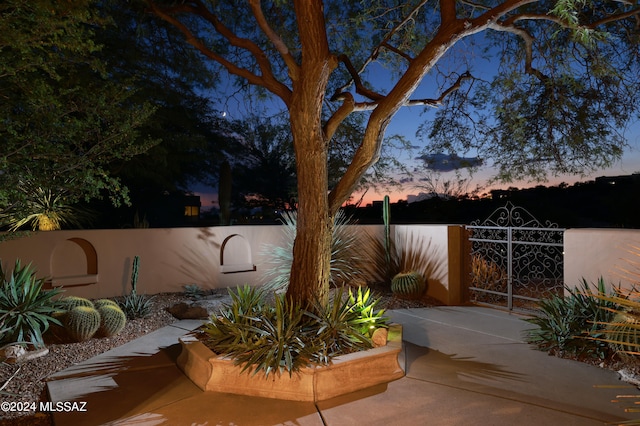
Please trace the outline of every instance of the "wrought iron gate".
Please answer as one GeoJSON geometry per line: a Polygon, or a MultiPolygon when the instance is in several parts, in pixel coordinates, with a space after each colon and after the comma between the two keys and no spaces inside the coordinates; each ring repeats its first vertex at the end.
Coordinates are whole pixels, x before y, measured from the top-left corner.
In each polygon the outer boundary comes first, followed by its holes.
{"type": "Polygon", "coordinates": [[[472,222],[467,228],[470,234],[471,250],[471,274],[470,295],[473,302],[502,306],[510,309],[529,310],[535,308],[535,301],[554,294],[561,294],[563,290],[563,229],[549,222],[543,224],[523,208],[514,206],[510,202],[495,211],[483,222],[472,222]]]}

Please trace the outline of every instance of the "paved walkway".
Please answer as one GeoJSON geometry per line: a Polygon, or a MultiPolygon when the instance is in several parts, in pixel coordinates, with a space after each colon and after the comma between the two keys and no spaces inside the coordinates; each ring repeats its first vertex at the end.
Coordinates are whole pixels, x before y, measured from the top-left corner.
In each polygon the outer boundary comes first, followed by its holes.
{"type": "Polygon", "coordinates": [[[638,389],[619,381],[616,373],[572,361],[555,358],[533,349],[522,340],[522,331],[531,326],[519,316],[481,307],[440,307],[424,309],[395,310],[390,313],[394,321],[404,325],[404,349],[400,356],[406,377],[388,384],[316,404],[203,392],[181,373],[174,363],[179,351],[178,338],[199,325],[200,321],[181,321],[56,374],[48,384],[51,401],[86,401],[86,412],[55,413],[55,426],[104,425],[177,425],[296,425],[305,426],[336,425],[516,425],[520,426],[617,424],[623,421],[640,418],[640,413],[626,413],[625,408],[640,397],[638,389]]]}

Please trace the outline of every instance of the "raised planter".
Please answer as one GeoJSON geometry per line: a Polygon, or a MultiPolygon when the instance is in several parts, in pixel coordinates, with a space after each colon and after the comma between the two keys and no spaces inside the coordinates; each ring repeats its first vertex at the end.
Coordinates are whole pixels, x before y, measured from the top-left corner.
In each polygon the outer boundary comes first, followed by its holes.
{"type": "Polygon", "coordinates": [[[176,363],[179,367],[201,390],[297,401],[320,401],[395,380],[404,376],[404,372],[398,363],[398,356],[402,348],[402,325],[390,325],[386,346],[335,357],[330,365],[306,367],[291,376],[287,373],[279,374],[271,374],[267,377],[261,372],[254,375],[252,370],[241,373],[242,367],[234,365],[233,360],[215,354],[201,342],[191,335],[180,339],[182,350],[176,363]]]}

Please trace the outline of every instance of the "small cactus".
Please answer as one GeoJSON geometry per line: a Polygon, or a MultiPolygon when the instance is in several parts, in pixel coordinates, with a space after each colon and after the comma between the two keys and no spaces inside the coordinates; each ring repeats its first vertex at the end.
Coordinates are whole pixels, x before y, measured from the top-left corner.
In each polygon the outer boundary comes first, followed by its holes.
{"type": "Polygon", "coordinates": [[[391,289],[393,294],[403,298],[417,298],[421,296],[426,289],[426,285],[424,277],[419,273],[415,271],[411,271],[407,272],[402,272],[394,276],[391,283],[391,289]]]}
{"type": "Polygon", "coordinates": [[[119,307],[119,305],[114,300],[108,299],[98,299],[93,302],[94,308],[98,309],[104,306],[109,305],[119,307]]]}
{"type": "Polygon", "coordinates": [[[95,308],[86,306],[78,306],[68,311],[65,320],[65,324],[68,334],[76,341],[81,342],[89,339],[96,333],[100,326],[101,321],[99,312],[95,308]]]}
{"type": "Polygon", "coordinates": [[[133,259],[132,269],[131,280],[132,289],[131,294],[137,294],[137,284],[139,272],[140,257],[136,255],[133,259]]]}
{"type": "Polygon", "coordinates": [[[110,337],[116,335],[124,328],[126,321],[126,315],[117,305],[105,304],[97,309],[100,315],[101,321],[100,326],[97,333],[105,337],[110,337]]]}
{"type": "Polygon", "coordinates": [[[606,333],[609,346],[617,352],[619,356],[629,362],[637,363],[640,362],[638,355],[640,351],[640,319],[638,314],[632,311],[623,311],[616,314],[613,319],[608,325],[606,333]]]}
{"type": "Polygon", "coordinates": [[[60,304],[65,311],[69,311],[76,307],[80,306],[84,306],[93,308],[94,304],[88,299],[76,296],[68,296],[60,299],[59,302],[60,304]]]}

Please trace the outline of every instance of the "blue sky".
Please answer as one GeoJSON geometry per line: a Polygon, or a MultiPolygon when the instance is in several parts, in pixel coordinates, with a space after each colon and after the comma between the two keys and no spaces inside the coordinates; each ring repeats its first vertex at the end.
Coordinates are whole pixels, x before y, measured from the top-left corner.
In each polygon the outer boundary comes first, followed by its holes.
{"type": "MultiPolygon", "coordinates": [[[[620,161],[606,169],[597,171],[587,176],[564,175],[560,176],[552,176],[545,182],[517,181],[489,186],[487,182],[495,173],[490,163],[486,163],[474,172],[470,187],[480,186],[486,190],[497,188],[517,187],[521,188],[541,184],[551,186],[564,182],[572,184],[578,181],[592,180],[599,176],[625,175],[640,171],[640,124],[636,123],[626,133],[628,147],[620,161]]],[[[385,135],[401,135],[417,147],[425,144],[415,136],[419,126],[427,119],[431,108],[427,108],[427,114],[422,114],[426,107],[404,107],[393,118],[385,135]]],[[[226,112],[229,119],[240,119],[243,115],[256,112],[265,105],[251,104],[251,96],[238,96],[225,100],[218,98],[217,107],[226,112]]],[[[475,49],[472,39],[468,41],[463,40],[440,64],[447,72],[464,72],[469,61],[469,50],[475,49]]],[[[490,79],[495,72],[495,65],[489,60],[476,56],[471,58],[473,65],[472,72],[474,77],[490,79]]],[[[374,63],[370,72],[373,76],[374,85],[384,87],[394,80],[389,72],[381,66],[374,63]]],[[[416,91],[413,97],[437,97],[439,93],[430,93],[432,88],[439,86],[426,78],[416,91]]],[[[390,194],[392,202],[412,195],[416,195],[421,191],[412,184],[407,184],[401,189],[390,194]]],[[[409,170],[424,167],[424,162],[417,158],[418,154],[414,151],[413,155],[403,154],[399,157],[409,170]]],[[[444,154],[435,158],[435,166],[445,169],[460,160],[448,157],[444,154]]],[[[201,191],[194,187],[203,200],[203,207],[210,206],[215,197],[209,189],[201,191]]],[[[370,189],[366,194],[365,202],[384,198],[386,191],[370,189]]],[[[267,104],[266,111],[278,111],[284,107],[279,100],[274,99],[271,104],[267,104]]],[[[441,178],[446,180],[455,178],[455,172],[444,171],[441,178]]],[[[225,88],[221,88],[223,93],[234,93],[235,89],[230,85],[225,88]]],[[[459,153],[466,158],[472,159],[476,153],[459,153]]],[[[354,198],[360,198],[355,193],[354,198]]]]}

